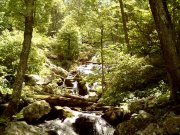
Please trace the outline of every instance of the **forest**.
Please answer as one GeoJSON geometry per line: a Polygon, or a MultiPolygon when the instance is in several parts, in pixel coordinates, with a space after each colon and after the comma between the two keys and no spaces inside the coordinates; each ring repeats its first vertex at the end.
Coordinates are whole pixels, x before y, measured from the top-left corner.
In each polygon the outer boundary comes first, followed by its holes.
{"type": "Polygon", "coordinates": [[[1,0],[0,3],[0,135],[112,135],[180,135],[180,0],[42,0],[1,0]]]}

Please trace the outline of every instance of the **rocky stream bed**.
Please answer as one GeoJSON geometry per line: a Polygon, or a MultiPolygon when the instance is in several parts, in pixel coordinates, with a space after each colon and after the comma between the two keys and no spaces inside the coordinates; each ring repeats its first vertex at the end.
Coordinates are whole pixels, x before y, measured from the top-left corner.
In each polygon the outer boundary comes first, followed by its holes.
{"type": "MultiPolygon", "coordinates": [[[[0,135],[178,135],[180,132],[180,105],[175,105],[169,101],[161,103],[154,97],[143,98],[127,103],[123,103],[117,106],[108,106],[98,101],[98,96],[94,88],[89,89],[86,83],[80,83],[83,79],[79,76],[79,72],[86,74],[92,73],[93,64],[89,63],[88,65],[80,65],[78,72],[74,71],[70,73],[59,67],[52,65],[49,66],[54,73],[49,77],[41,77],[37,75],[29,75],[25,77],[25,83],[33,88],[37,86],[42,88],[45,91],[50,93],[48,94],[35,94],[25,98],[22,97],[19,108],[19,113],[15,116],[13,121],[5,124],[0,123],[0,135]],[[54,89],[61,91],[62,94],[51,94],[54,89]],[[54,78],[54,75],[61,75],[61,79],[54,78]]],[[[11,96],[0,94],[0,114],[7,107],[7,103],[11,96]]],[[[98,64],[94,64],[98,67],[98,64]]]]}

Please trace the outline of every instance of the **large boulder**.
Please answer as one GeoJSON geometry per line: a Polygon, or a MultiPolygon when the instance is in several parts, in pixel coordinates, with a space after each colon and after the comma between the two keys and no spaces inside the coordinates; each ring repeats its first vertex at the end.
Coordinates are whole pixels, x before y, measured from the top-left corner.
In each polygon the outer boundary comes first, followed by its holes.
{"type": "Polygon", "coordinates": [[[115,135],[134,135],[138,133],[138,131],[141,131],[147,127],[150,123],[154,123],[155,121],[154,117],[150,114],[142,110],[140,110],[138,115],[135,117],[131,119],[121,123],[117,126],[115,131],[114,134],[115,135]]]}
{"type": "Polygon", "coordinates": [[[42,77],[38,75],[34,74],[30,74],[32,75],[25,75],[24,80],[25,78],[25,83],[28,85],[32,86],[37,85],[46,85],[50,83],[51,83],[54,78],[54,77],[55,76],[51,75],[44,77],[42,77]]]}
{"type": "Polygon", "coordinates": [[[49,135],[48,133],[44,132],[41,128],[30,125],[29,126],[26,122],[22,121],[20,122],[11,122],[7,124],[7,128],[6,126],[4,133],[3,131],[3,135],[49,135]]]}
{"type": "Polygon", "coordinates": [[[178,116],[170,116],[166,117],[163,123],[163,126],[167,133],[170,134],[175,134],[173,135],[180,133],[180,115],[178,116]]]}
{"type": "Polygon", "coordinates": [[[43,116],[49,113],[51,109],[50,104],[43,100],[40,101],[37,101],[29,105],[23,109],[23,114],[24,118],[26,121],[32,123],[30,122],[34,122],[38,120],[43,116]]]}
{"type": "Polygon", "coordinates": [[[41,119],[42,120],[53,120],[58,118],[59,119],[63,121],[68,117],[73,117],[74,116],[73,111],[69,108],[68,107],[54,106],[51,110],[49,114],[48,112],[48,114],[43,116],[41,119]]]}
{"type": "Polygon", "coordinates": [[[161,127],[156,123],[153,123],[149,124],[142,132],[138,131],[143,135],[166,135],[166,134],[162,127],[161,127]]]}
{"type": "Polygon", "coordinates": [[[124,121],[129,120],[131,116],[129,112],[125,111],[124,109],[118,108],[113,108],[113,107],[105,111],[103,115],[101,117],[107,121],[107,122],[115,127],[120,123],[124,121]]]}
{"type": "Polygon", "coordinates": [[[110,125],[105,122],[106,121],[102,119],[94,116],[95,117],[91,116],[92,117],[84,116],[80,116],[80,117],[76,119],[75,123],[73,123],[73,126],[77,134],[78,133],[80,135],[112,135],[114,132],[114,128],[110,126],[110,125]]]}
{"type": "Polygon", "coordinates": [[[139,99],[141,100],[137,100],[135,101],[130,103],[128,107],[132,113],[136,113],[140,110],[146,109],[145,108],[145,100],[143,99],[139,99]]]}

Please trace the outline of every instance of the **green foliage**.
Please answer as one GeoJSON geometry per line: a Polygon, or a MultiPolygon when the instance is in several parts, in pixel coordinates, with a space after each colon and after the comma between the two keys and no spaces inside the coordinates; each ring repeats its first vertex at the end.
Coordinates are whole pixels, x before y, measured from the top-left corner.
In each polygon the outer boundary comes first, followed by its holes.
{"type": "Polygon", "coordinates": [[[10,119],[6,118],[1,118],[0,116],[0,124],[3,125],[1,124],[6,125],[9,121],[10,123],[10,119]]]}
{"type": "MultiPolygon", "coordinates": [[[[3,23],[6,29],[10,29],[15,28],[19,30],[24,30],[24,14],[26,14],[26,9],[25,2],[21,0],[9,0],[3,3],[4,4],[6,8],[2,8],[2,13],[4,13],[2,25],[3,23]]],[[[34,24],[36,27],[38,31],[38,32],[45,33],[47,32],[48,26],[50,22],[49,20],[50,16],[50,12],[52,4],[52,0],[46,0],[42,1],[40,0],[36,0],[33,8],[35,8],[35,20],[34,24]]]]}
{"type": "Polygon", "coordinates": [[[118,62],[117,69],[119,69],[112,74],[114,74],[114,78],[112,78],[113,83],[112,86],[113,89],[121,91],[131,91],[135,89],[138,85],[139,83],[143,83],[145,81],[143,77],[144,77],[144,75],[145,71],[149,70],[153,67],[147,63],[144,58],[138,58],[135,56],[131,56],[127,54],[120,53],[119,59],[120,57],[121,61],[118,62]]]}
{"type": "Polygon", "coordinates": [[[48,28],[48,35],[52,36],[55,35],[62,26],[62,20],[64,16],[65,6],[63,0],[53,0],[51,11],[51,20],[50,24],[48,28]]]}
{"type": "Polygon", "coordinates": [[[76,25],[74,20],[70,17],[72,16],[67,16],[64,20],[65,24],[64,25],[58,33],[57,36],[57,42],[55,46],[55,51],[58,56],[60,61],[61,61],[61,65],[64,67],[66,65],[65,69],[66,68],[68,69],[70,64],[75,60],[77,60],[77,59],[79,55],[79,48],[81,36],[80,38],[79,28],[76,25]]]}
{"type": "Polygon", "coordinates": [[[107,92],[105,94],[106,96],[104,97],[108,100],[111,100],[112,102],[123,101],[124,97],[129,96],[131,96],[131,92],[141,88],[145,86],[143,85],[147,83],[145,82],[150,79],[147,73],[151,72],[152,66],[148,64],[148,62],[143,58],[139,58],[135,56],[130,56],[129,54],[125,54],[122,52],[118,53],[118,51],[113,51],[116,53],[112,53],[112,51],[108,49],[108,50],[105,51],[108,52],[108,55],[106,55],[105,60],[109,60],[112,65],[109,64],[108,67],[109,65],[106,75],[106,80],[108,88],[107,92]],[[106,57],[109,55],[109,56],[107,59],[106,57]],[[110,59],[112,58],[117,58],[115,59],[110,59]]]}
{"type": "Polygon", "coordinates": [[[8,71],[6,72],[14,73],[16,68],[17,68],[17,64],[18,62],[21,49],[22,39],[23,41],[22,36],[22,32],[18,31],[10,32],[7,30],[5,31],[3,31],[3,33],[0,38],[1,38],[0,43],[0,62],[2,66],[5,66],[8,71]]]}
{"type": "Polygon", "coordinates": [[[8,87],[8,81],[4,78],[1,77],[0,80],[0,93],[5,94],[12,94],[12,89],[8,87]]]}
{"type": "MultiPolygon", "coordinates": [[[[3,33],[0,37],[0,60],[1,66],[4,66],[3,70],[8,70],[5,72],[13,73],[11,74],[15,73],[19,59],[20,54],[22,46],[23,38],[23,33],[20,31],[16,31],[10,32],[6,30],[7,31],[3,31],[3,33]]],[[[36,39],[34,42],[33,40],[33,44],[28,63],[28,72],[31,73],[38,73],[41,69],[43,65],[45,58],[45,56],[41,49],[38,48],[34,43],[37,43],[37,39],[37,37],[34,39],[36,39]]],[[[39,46],[43,46],[39,44],[42,44],[47,41],[40,41],[42,42],[38,42],[39,46]]],[[[42,40],[42,36],[41,38],[40,36],[38,40],[42,40]]]]}
{"type": "Polygon", "coordinates": [[[24,118],[23,114],[23,110],[20,111],[20,112],[13,116],[15,120],[19,120],[24,118]]]}

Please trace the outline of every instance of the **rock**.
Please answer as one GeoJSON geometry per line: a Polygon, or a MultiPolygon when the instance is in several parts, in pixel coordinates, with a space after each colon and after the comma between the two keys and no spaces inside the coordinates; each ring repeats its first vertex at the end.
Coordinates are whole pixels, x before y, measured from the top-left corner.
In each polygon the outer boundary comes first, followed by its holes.
{"type": "Polygon", "coordinates": [[[111,108],[106,111],[105,112],[101,117],[107,121],[107,122],[115,127],[120,123],[122,122],[130,119],[130,113],[124,111],[123,109],[119,108],[111,108]]]}
{"type": "Polygon", "coordinates": [[[132,102],[129,104],[129,108],[132,113],[135,113],[139,111],[139,110],[143,110],[145,106],[145,102],[142,98],[141,100],[139,100],[132,102]]]}
{"type": "Polygon", "coordinates": [[[12,122],[8,123],[7,127],[6,127],[4,132],[3,135],[49,135],[48,133],[44,132],[41,128],[30,125],[29,126],[26,122],[22,121],[20,122],[12,122]]]}
{"type": "Polygon", "coordinates": [[[56,90],[58,87],[57,83],[51,83],[47,85],[45,85],[42,87],[44,92],[46,92],[50,94],[55,94],[56,92],[56,90]]]}
{"type": "Polygon", "coordinates": [[[153,120],[154,119],[152,115],[143,110],[140,110],[139,112],[139,116],[143,118],[144,119],[150,119],[148,120],[152,119],[153,120]]]}
{"type": "Polygon", "coordinates": [[[146,112],[142,110],[141,110],[137,116],[137,117],[131,119],[121,123],[117,126],[115,131],[114,135],[135,135],[138,131],[142,130],[148,126],[149,124],[154,122],[155,120],[153,116],[146,112]]]}
{"type": "Polygon", "coordinates": [[[23,114],[24,118],[26,121],[32,123],[30,122],[34,122],[41,118],[43,116],[49,113],[51,109],[50,104],[43,100],[40,101],[37,101],[29,105],[23,109],[23,114]]]}
{"type": "Polygon", "coordinates": [[[15,81],[15,75],[11,74],[9,74],[4,77],[8,82],[9,83],[6,82],[9,87],[12,87],[15,81]]]}
{"type": "Polygon", "coordinates": [[[170,116],[166,117],[166,118],[163,123],[164,128],[168,134],[178,134],[180,131],[180,116],[170,116]]]}
{"type": "Polygon", "coordinates": [[[87,88],[86,88],[85,84],[86,84],[84,80],[80,77],[78,81],[78,85],[79,95],[84,96],[88,94],[87,88]]]}
{"type": "Polygon", "coordinates": [[[32,86],[39,85],[46,85],[52,82],[53,78],[53,75],[51,75],[44,77],[39,76],[39,75],[32,74],[30,75],[25,75],[24,80],[25,78],[25,83],[28,85],[32,86]]]}
{"type": "MultiPolygon", "coordinates": [[[[56,120],[48,121],[47,121],[44,123],[40,125],[39,126],[43,128],[43,129],[49,133],[49,135],[77,135],[73,129],[72,126],[70,126],[67,124],[62,123],[62,121],[57,119],[56,120]]],[[[40,134],[43,135],[45,134],[40,134]]]]}
{"type": "Polygon", "coordinates": [[[33,86],[37,84],[37,82],[43,82],[42,78],[38,75],[25,75],[24,79],[26,84],[29,85],[33,86]]]}
{"type": "Polygon", "coordinates": [[[92,117],[84,116],[80,116],[80,117],[76,119],[75,123],[73,123],[73,126],[77,134],[78,133],[80,135],[112,135],[114,132],[114,128],[113,128],[102,119],[100,119],[96,117],[90,116],[92,117]]]}
{"type": "Polygon", "coordinates": [[[51,64],[50,68],[54,73],[63,77],[67,77],[69,73],[69,72],[64,69],[60,67],[58,67],[54,65],[51,64]]]}
{"type": "Polygon", "coordinates": [[[74,115],[72,110],[68,107],[55,106],[55,109],[60,112],[62,112],[62,118],[64,119],[68,117],[73,117],[74,115]]]}
{"type": "Polygon", "coordinates": [[[64,84],[65,82],[66,87],[73,87],[72,80],[74,79],[69,78],[65,78],[64,84]]]}
{"type": "Polygon", "coordinates": [[[123,122],[119,124],[116,128],[115,133],[114,131],[114,135],[134,135],[137,130],[138,132],[138,130],[134,123],[130,120],[123,122]]]}
{"type": "Polygon", "coordinates": [[[141,133],[143,135],[166,135],[165,130],[164,132],[163,128],[161,128],[158,124],[154,123],[150,123],[141,133]]]}
{"type": "Polygon", "coordinates": [[[4,103],[6,104],[0,104],[0,116],[2,114],[7,107],[8,105],[8,103],[4,103]]]}

